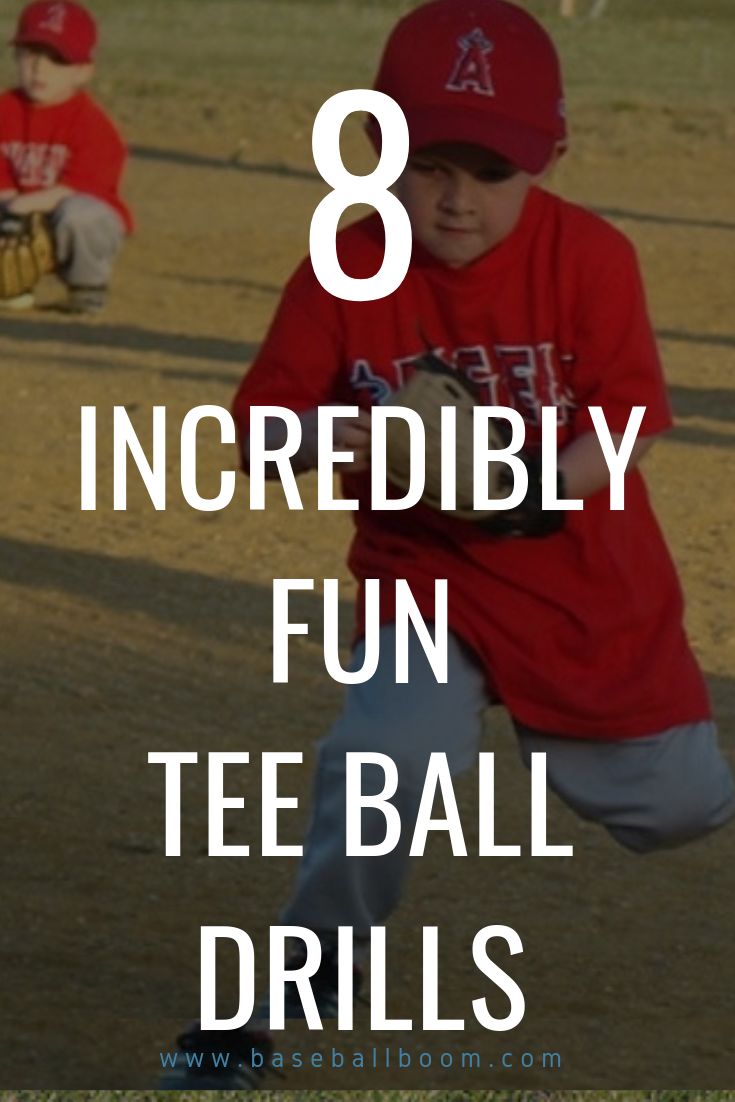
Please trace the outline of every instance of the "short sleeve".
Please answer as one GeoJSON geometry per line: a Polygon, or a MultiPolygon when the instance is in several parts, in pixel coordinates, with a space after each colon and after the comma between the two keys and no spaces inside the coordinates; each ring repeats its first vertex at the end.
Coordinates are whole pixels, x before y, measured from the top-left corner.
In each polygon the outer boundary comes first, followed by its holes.
{"type": "Polygon", "coordinates": [[[671,427],[672,419],[662,367],[647,308],[644,289],[635,250],[626,237],[605,224],[606,234],[600,236],[594,256],[585,266],[580,277],[579,298],[572,377],[573,397],[578,410],[575,420],[576,435],[594,430],[588,410],[589,406],[601,406],[611,431],[624,432],[633,406],[646,406],[640,435],[655,435],[671,427]]]}
{"type": "Polygon", "coordinates": [[[126,148],[113,123],[100,111],[95,110],[84,115],[79,121],[77,131],[71,144],[70,155],[58,183],[77,191],[87,193],[100,198],[113,198],[117,195],[126,160],[126,148]]]}
{"type": "Polygon", "coordinates": [[[342,344],[336,307],[333,299],[317,281],[309,261],[304,261],[287,285],[266,337],[250,369],[242,381],[234,399],[233,412],[241,436],[249,432],[249,412],[252,405],[278,405],[300,412],[340,399],[337,390],[342,344]]]}

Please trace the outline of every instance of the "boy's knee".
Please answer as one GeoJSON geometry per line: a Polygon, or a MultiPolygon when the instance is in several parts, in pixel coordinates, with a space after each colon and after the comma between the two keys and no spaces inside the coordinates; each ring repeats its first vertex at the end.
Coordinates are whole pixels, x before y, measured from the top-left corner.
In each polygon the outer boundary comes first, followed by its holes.
{"type": "Polygon", "coordinates": [[[631,851],[642,854],[679,846],[705,836],[722,826],[735,815],[735,796],[731,791],[724,800],[713,806],[710,793],[709,798],[693,799],[682,799],[651,809],[646,819],[637,824],[605,824],[611,836],[620,844],[631,851]]]}
{"type": "Polygon", "coordinates": [[[438,751],[445,753],[449,772],[454,776],[467,770],[476,760],[476,745],[480,735],[479,725],[467,724],[467,736],[463,739],[453,739],[449,730],[442,724],[442,731],[415,716],[390,716],[379,710],[375,713],[351,709],[338,718],[329,734],[321,743],[320,760],[329,772],[344,775],[347,754],[376,754],[390,760],[380,763],[361,763],[362,790],[372,793],[381,791],[396,768],[398,792],[420,792],[424,787],[431,754],[438,751]]]}
{"type": "Polygon", "coordinates": [[[80,233],[102,233],[107,237],[122,237],[123,229],[116,212],[107,204],[90,196],[78,194],[74,194],[61,202],[56,208],[53,214],[53,223],[55,230],[80,233]]]}
{"type": "MultiPolygon", "coordinates": [[[[398,788],[421,788],[425,777],[430,751],[417,746],[408,729],[401,729],[391,724],[345,724],[338,721],[331,734],[322,745],[324,758],[329,767],[343,773],[346,768],[346,754],[375,754],[390,759],[398,775],[398,788]]],[[[388,763],[361,763],[362,788],[367,792],[374,793],[381,791],[386,782],[386,778],[392,771],[388,763]]]]}
{"type": "Polygon", "coordinates": [[[557,794],[583,818],[601,824],[620,845],[639,854],[679,846],[712,832],[735,816],[735,786],[729,765],[721,753],[714,724],[707,720],[678,727],[640,739],[620,742],[580,743],[544,736],[517,723],[525,764],[529,765],[531,751],[547,752],[547,781],[557,794]]]}
{"type": "Polygon", "coordinates": [[[66,198],[55,208],[53,216],[56,225],[70,225],[89,224],[100,218],[102,205],[84,196],[75,194],[66,198]]]}

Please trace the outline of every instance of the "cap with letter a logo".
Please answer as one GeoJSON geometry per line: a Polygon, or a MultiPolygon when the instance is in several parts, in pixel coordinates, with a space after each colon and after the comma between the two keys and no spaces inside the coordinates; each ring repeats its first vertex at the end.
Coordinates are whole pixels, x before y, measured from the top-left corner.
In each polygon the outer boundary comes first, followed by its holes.
{"type": "Polygon", "coordinates": [[[36,0],[23,9],[11,44],[18,46],[42,45],[51,48],[66,62],[72,64],[84,64],[92,61],[97,39],[97,28],[94,18],[82,5],[68,0],[36,0]]]}
{"type": "MultiPolygon", "coordinates": [[[[533,175],[543,170],[556,148],[564,148],[566,136],[561,70],[555,46],[546,31],[527,11],[506,0],[431,0],[408,13],[395,27],[387,41],[374,87],[394,99],[404,112],[408,123],[411,151],[433,144],[452,142],[472,143],[492,150],[533,175]]],[[[380,148],[380,129],[372,117],[366,127],[376,148],[380,148]]]]}

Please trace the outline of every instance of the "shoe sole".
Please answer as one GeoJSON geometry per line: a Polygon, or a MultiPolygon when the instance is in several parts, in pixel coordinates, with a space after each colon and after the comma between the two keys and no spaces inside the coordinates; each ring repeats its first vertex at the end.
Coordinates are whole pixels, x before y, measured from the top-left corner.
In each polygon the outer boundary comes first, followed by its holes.
{"type": "Polygon", "coordinates": [[[22,311],[32,309],[35,305],[35,298],[32,293],[24,294],[8,299],[0,299],[0,309],[8,311],[22,311]]]}

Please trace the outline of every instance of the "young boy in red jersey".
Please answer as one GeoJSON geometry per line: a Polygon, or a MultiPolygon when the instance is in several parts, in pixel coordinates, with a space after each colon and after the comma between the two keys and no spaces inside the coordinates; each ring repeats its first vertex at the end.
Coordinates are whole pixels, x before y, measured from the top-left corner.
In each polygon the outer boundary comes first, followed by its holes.
{"type": "MultiPolygon", "coordinates": [[[[543,190],[538,180],[566,145],[561,77],[554,45],[529,13],[503,0],[432,0],[401,19],[387,44],[375,86],[398,102],[408,121],[411,156],[395,191],[410,215],[414,244],[410,268],[398,291],[373,302],[342,301],[324,291],[307,258],[290,280],[259,355],[239,388],[234,407],[247,468],[250,409],[255,405],[280,405],[298,412],[303,427],[302,470],[314,465],[317,407],[334,402],[361,406],[361,417],[342,423],[337,444],[356,453],[343,478],[344,495],[361,501],[348,562],[358,582],[358,639],[365,579],[382,579],[380,664],[371,680],[348,688],[342,713],[320,747],[313,814],[297,884],[279,922],[315,929],[323,943],[322,966],[311,983],[323,1018],[337,1012],[335,931],[348,924],[362,940],[389,918],[403,891],[411,838],[430,752],[444,752],[454,774],[476,761],[484,708],[498,700],[510,711],[525,764],[534,752],[546,753],[548,785],[583,818],[600,823],[618,843],[638,853],[679,845],[720,827],[735,814],[733,778],[718,745],[704,680],[683,632],[681,589],[636,463],[672,421],[634,249],[623,235],[600,218],[543,190]],[[541,406],[557,406],[560,467],[568,498],[584,498],[584,510],[567,513],[561,529],[541,539],[490,537],[473,524],[420,505],[407,512],[370,511],[370,406],[389,402],[425,350],[425,341],[483,394],[487,403],[516,408],[525,420],[527,447],[538,449],[541,406]],[[357,859],[345,857],[345,754],[348,750],[384,753],[396,762],[400,786],[392,800],[405,827],[397,847],[388,854],[357,859]],[[447,578],[450,639],[447,684],[438,684],[415,637],[409,647],[409,684],[396,684],[392,580],[406,578],[425,619],[432,618],[435,578],[447,578]],[[607,471],[588,406],[601,406],[617,448],[634,405],[645,405],[644,420],[626,478],[624,511],[610,511],[607,471]]],[[[341,231],[337,247],[346,274],[365,278],[379,269],[384,249],[382,223],[377,213],[341,231]]],[[[246,1062],[254,1044],[269,1045],[251,1029],[213,1034],[195,1027],[179,1039],[184,1052],[234,1051],[244,1067],[228,1085],[255,1085],[246,1062]]],[[[202,1068],[171,1073],[167,1085],[225,1085],[205,1058],[202,1068]]],[[[381,843],[386,826],[380,814],[364,817],[362,842],[381,843]]],[[[298,993],[287,995],[287,1016],[302,1016],[298,993]]],[[[365,791],[382,790],[382,772],[366,778],[365,791]]],[[[363,663],[364,647],[356,643],[355,668],[363,663]]],[[[379,131],[371,123],[368,133],[379,148],[379,131]]]]}
{"type": "MultiPolygon", "coordinates": [[[[10,232],[20,218],[37,211],[48,215],[54,239],[57,273],[69,289],[64,308],[75,313],[95,313],[104,307],[113,265],[125,235],[132,229],[132,217],[119,192],[127,151],[115,125],[83,89],[92,76],[97,30],[92,14],[72,0],[37,0],[22,10],[13,39],[19,84],[0,96],[0,231],[10,232]]],[[[5,308],[24,309],[35,305],[32,293],[0,302],[5,308]]]]}

